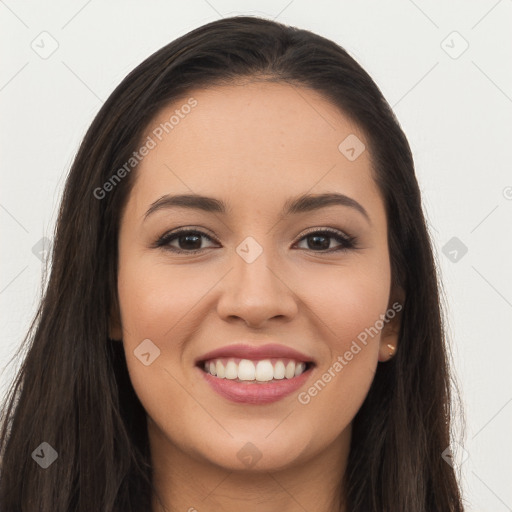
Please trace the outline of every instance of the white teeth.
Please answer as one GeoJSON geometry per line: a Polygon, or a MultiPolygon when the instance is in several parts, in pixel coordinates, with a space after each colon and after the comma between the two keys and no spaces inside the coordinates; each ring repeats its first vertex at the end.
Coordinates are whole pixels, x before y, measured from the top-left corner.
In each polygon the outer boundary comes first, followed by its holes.
{"type": "Polygon", "coordinates": [[[225,378],[225,369],[223,364],[220,360],[216,362],[216,371],[217,377],[221,378],[225,378]]]}
{"type": "Polygon", "coordinates": [[[287,364],[282,360],[268,359],[253,361],[246,359],[241,359],[238,364],[234,360],[220,359],[205,362],[204,366],[204,370],[208,373],[219,378],[224,378],[232,380],[247,381],[268,382],[274,380],[290,379],[300,375],[306,370],[306,364],[303,362],[296,362],[292,360],[288,360],[287,364]]]}
{"type": "Polygon", "coordinates": [[[294,375],[297,376],[301,375],[304,372],[305,368],[305,363],[302,362],[296,365],[294,375]]]}
{"type": "Polygon", "coordinates": [[[256,369],[254,363],[251,361],[246,359],[242,359],[238,366],[238,378],[241,380],[255,380],[256,369]]]}
{"type": "Polygon", "coordinates": [[[238,369],[237,364],[233,361],[229,361],[226,366],[225,371],[225,377],[226,379],[230,379],[232,380],[237,378],[238,376],[238,369]]]}
{"type": "Polygon", "coordinates": [[[283,379],[285,375],[285,367],[283,362],[279,360],[279,361],[276,362],[274,369],[274,379],[283,379]]]}
{"type": "Polygon", "coordinates": [[[257,381],[263,382],[272,380],[274,376],[274,369],[270,360],[262,360],[257,363],[255,377],[257,381]]]}
{"type": "Polygon", "coordinates": [[[285,377],[288,379],[293,378],[295,375],[295,362],[291,361],[287,364],[285,371],[285,377]]]}

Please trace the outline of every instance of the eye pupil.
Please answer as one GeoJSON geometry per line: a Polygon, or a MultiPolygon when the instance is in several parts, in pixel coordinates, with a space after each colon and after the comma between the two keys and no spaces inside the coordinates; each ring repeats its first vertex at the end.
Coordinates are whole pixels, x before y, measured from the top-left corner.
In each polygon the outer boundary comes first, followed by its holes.
{"type": "Polygon", "coordinates": [[[195,250],[195,249],[199,249],[201,245],[201,239],[199,235],[195,234],[187,234],[185,235],[180,235],[178,239],[179,243],[179,246],[184,249],[195,250]],[[189,243],[193,238],[192,245],[191,247],[189,243]],[[199,240],[199,244],[197,243],[199,240]],[[183,244],[185,245],[183,248],[183,244]]]}
{"type": "Polygon", "coordinates": [[[329,238],[328,236],[320,235],[312,235],[308,237],[308,240],[314,240],[316,241],[312,244],[311,245],[308,241],[308,247],[313,249],[316,248],[324,249],[328,249],[330,244],[329,238]],[[318,240],[323,240],[323,243],[317,244],[318,240]]]}

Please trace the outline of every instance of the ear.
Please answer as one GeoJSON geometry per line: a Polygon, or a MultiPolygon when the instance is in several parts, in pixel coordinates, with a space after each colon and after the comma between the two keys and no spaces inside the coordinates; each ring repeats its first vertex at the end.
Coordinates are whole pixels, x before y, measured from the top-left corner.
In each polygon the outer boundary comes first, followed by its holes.
{"type": "Polygon", "coordinates": [[[116,341],[122,341],[122,328],[120,320],[119,310],[113,305],[109,317],[109,339],[116,341]]]}
{"type": "Polygon", "coordinates": [[[379,362],[385,362],[389,360],[395,355],[398,348],[398,340],[402,322],[402,313],[404,306],[405,298],[405,294],[402,288],[398,288],[392,293],[384,321],[384,325],[382,329],[379,348],[379,362]]]}

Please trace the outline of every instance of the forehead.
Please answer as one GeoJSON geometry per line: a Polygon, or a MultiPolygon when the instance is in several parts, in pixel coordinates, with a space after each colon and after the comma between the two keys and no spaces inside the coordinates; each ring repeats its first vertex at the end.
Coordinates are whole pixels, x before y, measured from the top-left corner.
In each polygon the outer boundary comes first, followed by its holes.
{"type": "Polygon", "coordinates": [[[370,158],[367,141],[361,129],[330,102],[315,91],[282,83],[251,82],[240,85],[229,85],[197,90],[163,108],[148,126],[143,140],[152,140],[154,146],[142,160],[137,169],[137,178],[131,199],[143,208],[164,194],[178,193],[198,193],[222,198],[234,209],[242,210],[257,204],[263,208],[278,209],[287,198],[306,193],[321,193],[327,191],[337,191],[366,202],[367,210],[379,206],[380,197],[372,176],[370,158]],[[354,159],[346,150],[349,145],[362,153],[354,159]]]}

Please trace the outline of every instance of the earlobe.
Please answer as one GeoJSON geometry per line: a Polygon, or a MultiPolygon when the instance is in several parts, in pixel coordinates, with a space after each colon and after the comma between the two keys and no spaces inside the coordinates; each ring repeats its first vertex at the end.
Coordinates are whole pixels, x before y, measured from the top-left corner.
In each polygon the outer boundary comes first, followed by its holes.
{"type": "Polygon", "coordinates": [[[379,353],[379,360],[380,362],[384,362],[389,360],[395,355],[396,347],[396,346],[390,343],[386,344],[385,346],[384,352],[382,349],[379,353]],[[387,353],[386,355],[385,350],[386,349],[387,349],[387,353]]]}
{"type": "Polygon", "coordinates": [[[378,358],[379,362],[385,362],[389,360],[395,356],[397,349],[397,342],[398,336],[394,337],[394,341],[390,341],[390,336],[386,336],[382,335],[380,343],[379,352],[379,356],[378,358]]]}
{"type": "Polygon", "coordinates": [[[381,336],[379,350],[379,362],[386,362],[395,356],[398,349],[398,340],[401,328],[402,318],[402,311],[405,298],[402,288],[399,292],[394,294],[394,300],[390,301],[390,305],[386,313],[386,318],[384,326],[381,332],[381,336]]]}
{"type": "Polygon", "coordinates": [[[395,354],[398,348],[398,341],[400,329],[401,318],[398,314],[393,319],[389,319],[381,331],[381,335],[379,351],[379,362],[385,362],[392,358],[395,354]]]}

